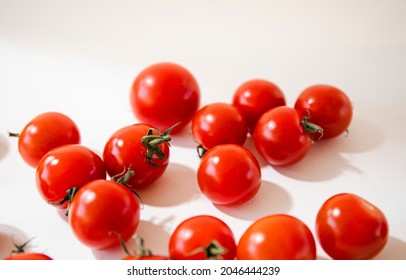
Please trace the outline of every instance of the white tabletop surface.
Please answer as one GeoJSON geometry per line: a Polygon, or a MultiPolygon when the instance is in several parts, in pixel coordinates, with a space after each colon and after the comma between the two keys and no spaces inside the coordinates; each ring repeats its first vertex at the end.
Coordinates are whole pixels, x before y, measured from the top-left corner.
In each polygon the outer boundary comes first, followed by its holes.
{"type": "MultiPolygon", "coordinates": [[[[406,81],[406,0],[311,1],[129,1],[50,1],[0,0],[0,257],[5,257],[11,249],[10,235],[18,242],[32,237],[31,250],[44,252],[56,259],[117,259],[124,255],[120,249],[94,251],[81,244],[72,233],[67,222],[56,210],[41,199],[36,189],[34,176],[35,170],[24,163],[18,153],[16,139],[9,139],[6,131],[18,131],[33,117],[45,111],[60,111],[70,116],[79,126],[83,144],[100,153],[109,136],[120,127],[137,122],[130,109],[129,88],[136,75],[145,67],[156,62],[170,61],[183,65],[195,75],[201,90],[201,105],[217,101],[230,102],[235,89],[242,83],[253,78],[263,78],[275,82],[285,93],[288,105],[293,106],[297,96],[305,87],[318,83],[335,85],[347,93],[353,102],[354,115],[348,135],[314,145],[306,158],[295,166],[274,168],[262,162],[263,186],[254,200],[238,207],[215,206],[199,193],[196,177],[198,162],[193,141],[186,130],[174,138],[169,166],[164,176],[148,190],[141,193],[145,204],[138,232],[155,253],[166,254],[170,234],[179,222],[193,215],[210,214],[223,219],[233,231],[237,240],[254,219],[270,214],[283,213],[294,215],[306,223],[313,233],[316,213],[323,202],[335,193],[350,192],[360,195],[380,208],[387,217],[390,228],[389,243],[376,259],[406,259],[406,147],[406,81]]],[[[319,259],[329,258],[317,244],[319,259]]],[[[247,141],[247,147],[253,149],[252,141],[247,141]]]]}

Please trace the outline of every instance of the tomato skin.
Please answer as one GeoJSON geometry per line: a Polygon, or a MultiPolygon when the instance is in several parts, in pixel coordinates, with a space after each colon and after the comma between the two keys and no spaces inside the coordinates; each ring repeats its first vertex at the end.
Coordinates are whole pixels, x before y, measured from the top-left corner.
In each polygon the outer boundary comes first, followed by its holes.
{"type": "Polygon", "coordinates": [[[203,248],[207,248],[214,240],[224,249],[219,255],[214,254],[213,259],[230,260],[235,259],[236,249],[236,243],[231,229],[221,220],[213,216],[207,215],[197,215],[189,218],[180,223],[175,229],[170,238],[169,243],[169,254],[171,259],[180,260],[202,260],[209,259],[203,248]]]}
{"type": "Polygon", "coordinates": [[[60,205],[54,204],[62,201],[65,198],[67,190],[73,187],[79,188],[93,180],[106,178],[106,173],[104,164],[102,160],[97,154],[87,147],[77,144],[71,144],[58,147],[51,150],[42,158],[37,167],[36,172],[36,182],[37,188],[41,196],[45,201],[58,208],[67,208],[68,201],[60,205]]]}
{"type": "Polygon", "coordinates": [[[324,131],[322,139],[327,139],[336,137],[345,132],[350,125],[353,113],[351,101],[345,93],[339,89],[333,86],[321,84],[314,85],[307,88],[299,95],[295,103],[295,109],[299,111],[302,116],[311,115],[311,121],[322,127],[324,131]]]}
{"type": "Polygon", "coordinates": [[[4,260],[54,260],[50,257],[42,253],[31,253],[28,252],[24,253],[20,253],[12,255],[8,257],[4,258],[4,260]]]}
{"type": "Polygon", "coordinates": [[[385,246],[388,239],[389,229],[387,220],[381,210],[364,199],[354,194],[346,193],[340,193],[329,198],[320,208],[316,218],[316,231],[317,237],[323,249],[328,255],[334,259],[370,259],[377,255],[385,246]]]}
{"type": "Polygon", "coordinates": [[[237,246],[237,259],[242,260],[312,260],[316,259],[316,247],[314,238],[309,228],[300,220],[292,216],[284,214],[274,214],[262,218],[251,224],[243,234],[240,239],[237,246]]]}
{"type": "Polygon", "coordinates": [[[120,243],[116,236],[111,234],[113,231],[118,233],[125,242],[130,239],[135,232],[138,226],[140,218],[140,207],[137,197],[126,187],[116,182],[99,179],[91,182],[82,187],[75,195],[70,206],[68,219],[72,230],[76,237],[85,245],[94,249],[105,249],[110,247],[119,245],[120,243]]]}
{"type": "Polygon", "coordinates": [[[223,144],[210,149],[203,157],[198,168],[197,173],[198,184],[201,191],[209,200],[215,204],[229,205],[234,204],[241,204],[253,198],[258,191],[261,185],[261,169],[258,161],[254,155],[248,150],[241,146],[233,144],[223,144]]]}
{"type": "Polygon", "coordinates": [[[254,79],[245,82],[238,87],[233,96],[232,104],[240,110],[246,119],[248,124],[249,130],[252,134],[258,120],[264,113],[273,108],[286,105],[285,97],[281,89],[275,84],[269,81],[261,79],[254,79]]]}
{"type": "Polygon", "coordinates": [[[124,260],[169,260],[171,259],[165,256],[152,255],[150,256],[143,256],[139,257],[134,255],[130,255],[123,258],[121,259],[124,260]]]}
{"type": "Polygon", "coordinates": [[[299,114],[295,109],[285,106],[280,106],[266,112],[259,120],[255,128],[253,137],[256,148],[260,154],[269,164],[277,166],[290,165],[298,162],[306,156],[311,146],[312,142],[311,138],[306,134],[301,123],[301,118],[299,114]]]}
{"type": "Polygon", "coordinates": [[[131,168],[135,173],[127,182],[128,186],[135,189],[139,188],[143,188],[150,185],[163,175],[169,162],[170,152],[168,143],[164,143],[158,146],[165,155],[165,159],[152,159],[150,164],[147,159],[147,148],[142,144],[141,140],[143,136],[147,135],[149,129],[152,128],[157,129],[149,124],[142,123],[138,123],[121,128],[113,133],[106,143],[103,152],[103,158],[107,171],[110,176],[114,176],[121,173],[127,168],[131,168]]]}
{"type": "Polygon", "coordinates": [[[217,102],[209,104],[199,109],[194,116],[192,120],[192,126],[191,128],[194,139],[207,150],[221,144],[232,144],[243,145],[246,141],[248,130],[248,126],[244,117],[237,108],[229,104],[217,102]]]}
{"type": "Polygon", "coordinates": [[[197,82],[193,75],[184,67],[174,63],[165,62],[151,65],[140,72],[133,82],[130,93],[130,101],[133,112],[137,118],[142,122],[148,123],[156,127],[161,131],[181,121],[181,124],[174,129],[173,134],[179,131],[189,123],[199,106],[200,100],[200,90],[197,82]]]}
{"type": "Polygon", "coordinates": [[[76,124],[67,116],[58,112],[45,112],[35,117],[29,122],[28,122],[19,135],[18,146],[19,152],[23,160],[30,166],[35,168],[40,160],[47,152],[56,147],[67,144],[80,144],[80,133],[76,124]]]}

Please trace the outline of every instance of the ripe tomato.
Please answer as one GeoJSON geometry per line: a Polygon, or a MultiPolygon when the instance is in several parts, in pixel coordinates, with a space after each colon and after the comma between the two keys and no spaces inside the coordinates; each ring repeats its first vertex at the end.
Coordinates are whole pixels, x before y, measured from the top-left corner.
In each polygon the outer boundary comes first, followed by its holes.
{"type": "Polygon", "coordinates": [[[299,111],[302,116],[311,115],[311,120],[324,129],[323,139],[333,138],[345,132],[349,126],[352,118],[352,105],[350,100],[346,94],[338,88],[328,85],[321,85],[314,85],[307,88],[300,94],[295,103],[295,109],[299,111]]]}
{"type": "Polygon", "coordinates": [[[56,112],[47,112],[39,115],[26,124],[20,134],[10,134],[10,135],[19,137],[18,144],[19,152],[23,160],[29,165],[35,168],[40,160],[47,152],[56,147],[67,144],[80,144],[80,135],[79,130],[75,123],[66,115],[56,112]]]}
{"type": "Polygon", "coordinates": [[[322,247],[327,254],[334,259],[370,259],[377,255],[386,245],[388,238],[388,223],[383,213],[374,205],[362,198],[356,195],[348,193],[341,193],[331,197],[320,207],[316,220],[316,233],[319,241],[322,247]]]}
{"type": "Polygon", "coordinates": [[[85,184],[93,180],[106,178],[106,173],[103,161],[97,154],[90,149],[84,146],[76,144],[71,144],[58,147],[51,150],[42,158],[37,167],[36,172],[36,183],[38,191],[44,200],[54,206],[61,208],[66,208],[74,193],[85,184]]]}
{"type": "Polygon", "coordinates": [[[4,258],[4,260],[52,260],[52,258],[45,254],[41,253],[33,253],[25,252],[27,253],[22,253],[14,254],[8,257],[4,258]]]}
{"type": "Polygon", "coordinates": [[[201,191],[209,200],[216,204],[241,204],[253,198],[260,188],[261,182],[261,170],[257,158],[248,150],[241,146],[233,144],[223,144],[210,149],[203,157],[198,168],[197,173],[198,184],[201,191]]]}
{"type": "Polygon", "coordinates": [[[68,217],[71,228],[76,237],[85,245],[94,249],[103,249],[119,245],[120,243],[116,236],[112,235],[111,232],[116,232],[123,238],[124,242],[130,239],[135,232],[138,226],[140,217],[140,208],[138,200],[135,194],[126,187],[116,182],[99,179],[91,182],[82,187],[73,198],[70,208],[68,217]]]}
{"type": "Polygon", "coordinates": [[[176,123],[180,122],[182,123],[174,129],[174,133],[179,131],[183,127],[189,123],[199,106],[200,98],[200,91],[197,83],[194,77],[186,68],[174,63],[158,63],[145,68],[135,79],[132,85],[130,95],[130,101],[134,114],[140,121],[151,124],[162,131],[176,123]]]}
{"type": "Polygon", "coordinates": [[[172,259],[183,260],[205,260],[209,259],[226,260],[231,260],[235,259],[236,247],[234,236],[230,228],[221,220],[215,217],[207,215],[198,215],[187,219],[182,222],[176,227],[169,240],[169,254],[172,259]]]}
{"type": "Polygon", "coordinates": [[[251,224],[241,237],[237,246],[237,259],[244,260],[312,260],[316,259],[316,247],[314,238],[308,227],[300,220],[292,216],[283,214],[274,214],[262,218],[251,224]]]}
{"type": "Polygon", "coordinates": [[[258,119],[267,111],[275,107],[286,105],[285,96],[279,87],[270,81],[259,79],[255,79],[247,81],[239,86],[233,96],[232,104],[240,110],[246,119],[248,124],[249,130],[252,134],[258,119]]]}
{"type": "Polygon", "coordinates": [[[130,168],[136,173],[128,180],[127,185],[132,188],[141,188],[149,185],[161,177],[166,170],[170,155],[169,143],[172,138],[169,134],[173,127],[170,128],[163,132],[159,132],[155,127],[144,123],[136,123],[122,128],[115,132],[108,140],[104,148],[103,154],[103,158],[107,171],[110,176],[114,176],[121,173],[126,169],[130,168]]]}
{"type": "Polygon", "coordinates": [[[299,114],[295,109],[285,106],[280,106],[266,112],[259,120],[255,128],[253,137],[256,149],[267,162],[272,165],[287,165],[296,163],[304,158],[310,149],[312,142],[312,137],[308,134],[322,133],[322,129],[308,122],[308,117],[301,118],[299,114]]]}
{"type": "Polygon", "coordinates": [[[243,145],[246,140],[248,131],[247,123],[244,117],[237,108],[229,104],[223,103],[213,103],[203,107],[197,111],[192,120],[192,126],[191,128],[193,137],[203,148],[207,150],[221,144],[232,144],[243,145]]]}

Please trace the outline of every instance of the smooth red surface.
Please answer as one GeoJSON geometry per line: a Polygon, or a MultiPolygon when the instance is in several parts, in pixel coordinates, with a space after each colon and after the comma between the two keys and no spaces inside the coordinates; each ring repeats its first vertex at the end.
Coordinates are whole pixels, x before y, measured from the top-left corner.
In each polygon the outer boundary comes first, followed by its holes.
{"type": "Polygon", "coordinates": [[[189,123],[200,104],[200,90],[197,82],[193,75],[187,69],[180,65],[168,62],[154,64],[141,71],[135,79],[132,85],[130,93],[130,103],[135,116],[142,122],[148,123],[156,127],[162,131],[170,127],[179,122],[182,123],[172,131],[176,133],[189,123]]]}
{"type": "MultiPolygon", "coordinates": [[[[42,158],[37,167],[36,172],[36,183],[38,191],[44,200],[49,203],[56,203],[62,201],[66,195],[67,190],[74,187],[80,188],[87,183],[93,180],[106,178],[106,173],[104,164],[101,158],[92,150],[84,146],[77,144],[71,144],[58,147],[51,150],[42,158]]],[[[66,208],[68,203],[66,202],[56,207],[66,208]]]]}
{"type": "Polygon", "coordinates": [[[335,137],[345,132],[351,123],[353,113],[351,100],[349,98],[343,91],[333,86],[320,84],[321,85],[314,85],[307,88],[300,94],[295,103],[295,108],[300,112],[301,116],[305,116],[310,115],[310,121],[320,126],[324,131],[322,139],[327,139],[335,137]]]}
{"type": "Polygon", "coordinates": [[[240,110],[246,119],[250,131],[252,134],[258,120],[264,113],[273,108],[286,105],[285,97],[281,89],[275,84],[269,81],[261,79],[254,79],[245,82],[238,87],[233,96],[232,104],[240,110]]]}
{"type": "Polygon", "coordinates": [[[75,123],[67,116],[61,113],[55,112],[47,112],[39,115],[34,118],[24,127],[19,136],[18,146],[19,152],[23,160],[29,165],[35,168],[41,159],[47,152],[56,147],[67,144],[80,144],[80,135],[79,130],[75,123]]]}
{"type": "Polygon", "coordinates": [[[188,259],[201,260],[207,259],[207,256],[204,251],[213,241],[217,242],[225,251],[216,258],[219,259],[231,260],[235,258],[236,250],[236,243],[231,229],[221,220],[215,217],[206,215],[200,215],[198,216],[194,216],[185,220],[176,227],[169,240],[169,254],[172,259],[184,260],[188,259]]]}
{"type": "Polygon", "coordinates": [[[301,123],[301,118],[299,114],[295,109],[285,106],[280,106],[266,112],[259,120],[254,131],[254,142],[256,148],[260,154],[269,164],[278,166],[281,165],[288,165],[296,163],[303,159],[307,154],[311,146],[312,141],[306,134],[301,123]]]}
{"type": "Polygon", "coordinates": [[[210,201],[216,204],[241,204],[253,198],[258,191],[261,185],[261,169],[257,159],[251,152],[242,146],[231,144],[223,144],[215,147],[208,151],[203,157],[198,168],[197,173],[198,184],[201,191],[210,201]]]}
{"type": "Polygon", "coordinates": [[[237,259],[246,260],[312,260],[316,259],[316,248],[314,238],[309,228],[301,221],[293,216],[282,214],[276,214],[267,216],[255,221],[243,234],[240,239],[237,248],[237,259]]]}
{"type": "Polygon", "coordinates": [[[334,259],[371,259],[381,251],[387,243],[389,232],[388,222],[381,210],[369,202],[359,196],[348,193],[342,193],[331,197],[320,207],[316,220],[316,232],[319,242],[326,253],[334,259]]]}
{"type": "Polygon", "coordinates": [[[76,237],[85,245],[94,249],[105,249],[113,246],[117,246],[120,244],[116,235],[112,234],[113,231],[120,235],[125,242],[131,238],[135,232],[138,226],[140,218],[140,208],[137,196],[126,187],[120,184],[111,181],[103,180],[96,180],[84,185],[73,198],[69,211],[69,224],[76,237]]]}
{"type": "MultiPolygon", "coordinates": [[[[150,161],[155,165],[151,165],[147,160],[147,149],[141,142],[142,137],[148,134],[148,129],[156,127],[143,123],[136,123],[122,128],[113,133],[108,140],[105,145],[103,153],[103,158],[107,171],[110,176],[114,176],[121,173],[125,170],[129,168],[134,171],[134,175],[128,180],[127,185],[132,188],[142,188],[151,184],[163,175],[169,162],[170,152],[168,143],[164,143],[158,146],[165,155],[165,159],[159,159],[155,158],[150,161]]],[[[157,135],[155,131],[153,135],[157,135]]]]}

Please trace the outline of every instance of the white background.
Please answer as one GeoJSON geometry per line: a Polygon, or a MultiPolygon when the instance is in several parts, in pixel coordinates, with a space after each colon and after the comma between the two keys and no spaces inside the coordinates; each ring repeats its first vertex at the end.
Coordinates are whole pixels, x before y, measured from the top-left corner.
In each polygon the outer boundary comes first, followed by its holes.
{"type": "MultiPolygon", "coordinates": [[[[192,140],[186,130],[173,140],[170,165],[162,179],[141,194],[145,203],[138,232],[155,253],[166,254],[169,237],[174,228],[184,219],[197,214],[212,214],[222,219],[232,228],[237,241],[243,232],[255,219],[274,213],[288,213],[304,221],[314,233],[315,215],[322,203],[335,193],[350,192],[360,195],[380,208],[386,215],[390,228],[389,242],[377,259],[406,259],[406,182],[404,172],[406,164],[406,109],[406,85],[404,77],[406,72],[406,2],[401,0],[369,1],[298,1],[102,1],[0,0],[0,257],[6,257],[11,250],[10,235],[17,243],[33,237],[30,250],[44,252],[56,259],[116,259],[125,255],[120,248],[104,251],[92,251],[80,243],[73,235],[64,217],[41,199],[36,189],[34,176],[35,170],[24,163],[18,154],[17,139],[8,139],[7,131],[19,131],[35,116],[46,111],[59,111],[71,117],[79,126],[83,144],[100,153],[109,136],[119,128],[137,122],[130,109],[129,92],[132,81],[141,70],[152,63],[170,61],[181,64],[193,73],[201,88],[201,105],[217,101],[230,102],[235,89],[242,83],[253,78],[263,78],[275,82],[285,93],[288,105],[293,105],[298,94],[306,87],[319,82],[337,86],[347,93],[353,102],[354,115],[348,136],[317,143],[303,161],[294,166],[273,168],[261,161],[263,174],[262,188],[253,200],[239,207],[215,206],[199,193],[196,178],[196,170],[199,163],[192,140]]],[[[318,244],[319,259],[328,258],[318,244]]],[[[252,150],[252,141],[248,140],[246,146],[252,150]]]]}

